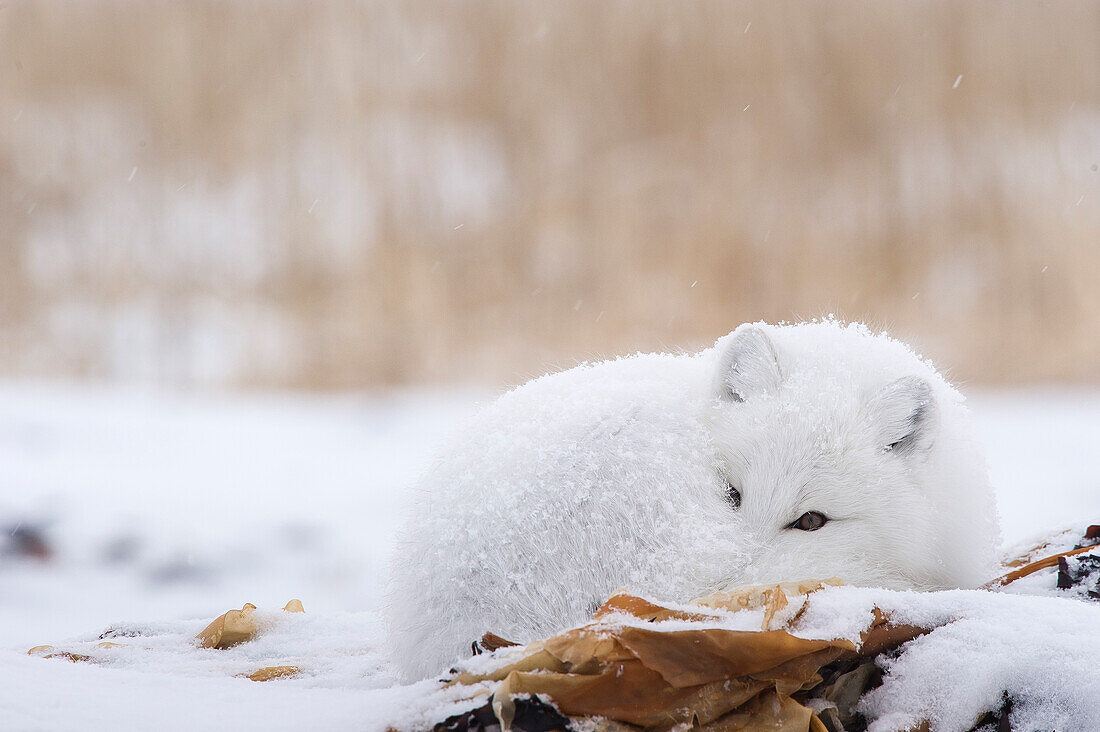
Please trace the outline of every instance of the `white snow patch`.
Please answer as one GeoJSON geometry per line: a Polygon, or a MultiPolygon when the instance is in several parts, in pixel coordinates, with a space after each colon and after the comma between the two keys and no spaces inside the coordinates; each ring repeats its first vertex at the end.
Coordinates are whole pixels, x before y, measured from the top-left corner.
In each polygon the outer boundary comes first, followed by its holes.
{"type": "MultiPolygon", "coordinates": [[[[424,726],[466,707],[428,681],[395,687],[381,651],[384,640],[375,611],[398,512],[438,443],[489,393],[475,390],[326,398],[162,395],[141,391],[0,383],[0,547],[14,529],[39,528],[56,551],[51,561],[0,559],[0,728],[65,730],[238,728],[382,730],[386,725],[424,726]],[[307,613],[277,622],[256,642],[224,652],[198,650],[188,640],[214,616],[248,601],[271,610],[293,597],[302,598],[307,613]],[[132,648],[94,650],[102,666],[25,656],[31,645],[90,648],[108,627],[144,631],[145,638],[115,638],[132,648]],[[231,674],[289,662],[303,668],[302,677],[257,684],[231,674]]],[[[1098,607],[1068,598],[1019,596],[1056,594],[1052,569],[1011,586],[1005,594],[970,592],[923,594],[849,588],[824,591],[804,618],[798,633],[850,638],[867,620],[873,602],[910,621],[950,621],[946,626],[913,642],[888,666],[886,684],[864,702],[878,729],[924,715],[941,721],[937,729],[965,729],[979,711],[999,707],[999,691],[1009,688],[1020,700],[1012,719],[1014,728],[1098,729],[1100,705],[1098,607]]],[[[1011,551],[1024,552],[1059,527],[1100,521],[1100,392],[1048,391],[982,393],[970,400],[980,440],[984,441],[1011,551]]]]}

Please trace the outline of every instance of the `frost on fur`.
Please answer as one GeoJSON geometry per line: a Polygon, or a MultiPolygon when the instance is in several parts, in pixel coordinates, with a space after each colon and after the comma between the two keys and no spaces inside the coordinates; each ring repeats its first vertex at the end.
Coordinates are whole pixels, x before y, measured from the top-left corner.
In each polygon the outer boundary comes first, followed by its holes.
{"type": "Polygon", "coordinates": [[[786,326],[744,325],[699,354],[638,356],[583,366],[531,381],[486,407],[420,481],[417,498],[400,536],[388,591],[387,610],[395,659],[410,679],[441,671],[487,630],[523,643],[580,623],[616,587],[675,603],[741,584],[838,576],[853,584],[922,589],[975,586],[989,576],[998,535],[992,495],[961,396],[936,371],[901,342],[832,320],[786,326]]]}

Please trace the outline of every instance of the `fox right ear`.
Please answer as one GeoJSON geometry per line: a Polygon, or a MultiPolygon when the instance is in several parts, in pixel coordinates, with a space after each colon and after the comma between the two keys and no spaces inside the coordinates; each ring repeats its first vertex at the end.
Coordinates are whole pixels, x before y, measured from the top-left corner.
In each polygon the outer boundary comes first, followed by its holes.
{"type": "Polygon", "coordinates": [[[927,382],[917,376],[907,376],[890,383],[869,402],[869,413],[877,432],[877,438],[884,451],[902,455],[908,455],[925,451],[930,447],[935,435],[937,420],[937,410],[932,390],[927,382]]]}
{"type": "Polygon", "coordinates": [[[719,361],[717,390],[721,398],[736,402],[743,402],[753,395],[775,393],[781,381],[778,357],[771,341],[763,330],[755,325],[738,330],[731,336],[719,361]]]}

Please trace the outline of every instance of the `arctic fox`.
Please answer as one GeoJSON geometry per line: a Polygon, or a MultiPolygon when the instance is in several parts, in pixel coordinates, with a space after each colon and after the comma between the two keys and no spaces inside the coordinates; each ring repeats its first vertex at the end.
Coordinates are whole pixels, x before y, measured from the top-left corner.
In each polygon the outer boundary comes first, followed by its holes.
{"type": "Polygon", "coordinates": [[[391,646],[397,666],[409,680],[441,671],[486,631],[524,643],[587,620],[594,607],[620,586],[655,599],[682,601],[741,584],[839,576],[851,584],[920,589],[972,587],[989,577],[1000,534],[981,449],[973,437],[961,395],[904,344],[860,325],[826,321],[791,325],[745,324],[701,353],[636,355],[544,376],[506,394],[483,410],[419,482],[410,514],[400,534],[386,601],[391,646]]]}

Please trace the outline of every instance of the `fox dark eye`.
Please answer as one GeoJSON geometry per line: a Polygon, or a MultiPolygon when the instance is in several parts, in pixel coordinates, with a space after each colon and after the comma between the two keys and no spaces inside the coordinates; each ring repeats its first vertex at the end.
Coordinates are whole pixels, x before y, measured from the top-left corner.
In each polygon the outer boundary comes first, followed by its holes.
{"type": "Polygon", "coordinates": [[[727,483],[726,496],[727,500],[734,509],[740,508],[742,501],[741,493],[731,484],[727,483]]]}
{"type": "Polygon", "coordinates": [[[811,511],[805,513],[797,520],[788,527],[804,531],[814,531],[822,527],[829,519],[819,512],[811,511]]]}

